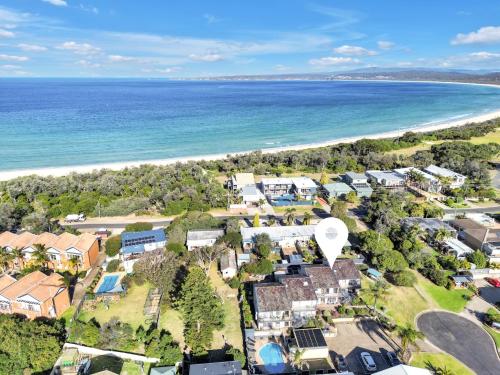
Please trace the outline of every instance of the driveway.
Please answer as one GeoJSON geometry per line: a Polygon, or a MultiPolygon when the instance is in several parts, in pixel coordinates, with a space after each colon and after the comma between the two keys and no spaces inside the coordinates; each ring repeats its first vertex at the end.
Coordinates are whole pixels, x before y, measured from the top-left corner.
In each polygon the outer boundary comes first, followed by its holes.
{"type": "Polygon", "coordinates": [[[336,323],[337,331],[337,336],[333,338],[327,338],[328,346],[333,360],[339,354],[343,355],[346,359],[349,369],[356,374],[365,374],[365,370],[360,361],[360,352],[367,352],[371,354],[377,366],[377,370],[380,371],[390,367],[382,353],[389,351],[395,351],[398,347],[380,328],[376,322],[371,320],[361,320],[361,321],[350,323],[336,323]]]}
{"type": "Polygon", "coordinates": [[[477,280],[474,284],[478,287],[480,294],[480,296],[489,303],[493,305],[494,305],[499,302],[500,302],[500,288],[496,288],[494,287],[485,280],[477,280]]]}
{"type": "Polygon", "coordinates": [[[423,332],[427,339],[434,345],[457,358],[478,374],[485,375],[496,375],[500,374],[500,362],[491,338],[487,333],[476,324],[465,318],[449,312],[434,311],[422,314],[417,321],[418,329],[423,332]]]}

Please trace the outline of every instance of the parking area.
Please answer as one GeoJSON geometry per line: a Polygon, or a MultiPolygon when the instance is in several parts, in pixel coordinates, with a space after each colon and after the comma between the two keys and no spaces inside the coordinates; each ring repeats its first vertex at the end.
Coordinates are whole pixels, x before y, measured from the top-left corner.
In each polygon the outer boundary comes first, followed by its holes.
{"type": "Polygon", "coordinates": [[[478,287],[479,291],[481,297],[489,303],[493,305],[494,305],[500,302],[500,288],[496,288],[491,285],[485,280],[481,280],[477,280],[473,283],[478,287]]]}
{"type": "Polygon", "coordinates": [[[337,323],[337,336],[332,338],[327,339],[328,346],[334,362],[337,355],[343,355],[346,359],[349,370],[357,374],[365,374],[369,373],[363,366],[360,359],[360,353],[365,352],[370,353],[376,364],[378,372],[389,367],[385,354],[388,351],[395,351],[397,348],[396,344],[382,331],[377,323],[371,320],[363,320],[358,322],[348,323],[337,323]]]}

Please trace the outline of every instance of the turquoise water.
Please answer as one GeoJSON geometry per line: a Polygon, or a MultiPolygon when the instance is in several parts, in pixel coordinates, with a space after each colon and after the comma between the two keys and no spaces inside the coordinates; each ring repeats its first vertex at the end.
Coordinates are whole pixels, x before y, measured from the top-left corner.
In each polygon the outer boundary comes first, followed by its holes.
{"type": "Polygon", "coordinates": [[[8,170],[162,159],[216,154],[321,142],[334,139],[373,134],[469,117],[500,109],[500,90],[493,87],[433,83],[314,81],[246,82],[76,79],[1,79],[0,87],[0,170],[8,170]]]}
{"type": "Polygon", "coordinates": [[[268,343],[259,350],[259,354],[264,364],[265,369],[269,373],[281,373],[285,371],[286,366],[283,360],[281,350],[281,346],[275,343],[268,343]]]}

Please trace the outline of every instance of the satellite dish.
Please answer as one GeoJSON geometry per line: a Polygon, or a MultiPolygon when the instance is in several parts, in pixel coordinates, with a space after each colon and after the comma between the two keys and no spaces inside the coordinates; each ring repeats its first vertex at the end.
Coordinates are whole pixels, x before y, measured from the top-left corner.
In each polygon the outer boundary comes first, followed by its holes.
{"type": "Polygon", "coordinates": [[[348,239],[348,229],[345,223],[341,219],[331,217],[321,220],[315,229],[315,238],[324,256],[327,260],[331,269],[336,259],[340,255],[342,250],[348,239]]]}

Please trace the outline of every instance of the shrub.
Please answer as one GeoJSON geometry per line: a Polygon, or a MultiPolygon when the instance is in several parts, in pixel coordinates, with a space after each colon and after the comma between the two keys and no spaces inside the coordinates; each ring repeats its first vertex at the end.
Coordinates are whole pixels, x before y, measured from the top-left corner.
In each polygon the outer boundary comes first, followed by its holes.
{"type": "Polygon", "coordinates": [[[117,259],[114,259],[109,262],[106,269],[107,272],[115,272],[118,270],[120,263],[121,262],[117,259]]]}
{"type": "Polygon", "coordinates": [[[410,287],[414,285],[416,282],[416,277],[412,272],[407,270],[404,270],[399,272],[391,274],[389,278],[391,282],[395,285],[400,286],[410,287]]]}
{"type": "Polygon", "coordinates": [[[144,222],[137,222],[135,223],[134,223],[126,225],[125,230],[125,232],[138,232],[151,230],[153,229],[153,225],[152,223],[144,222]]]}
{"type": "Polygon", "coordinates": [[[174,242],[169,242],[166,247],[167,250],[173,252],[178,255],[182,255],[186,250],[186,248],[183,244],[174,242]]]}
{"type": "Polygon", "coordinates": [[[121,248],[121,237],[117,235],[118,236],[113,236],[107,239],[106,243],[105,244],[105,251],[108,256],[112,257],[116,256],[119,252],[121,248]]]}
{"type": "Polygon", "coordinates": [[[245,270],[249,273],[254,274],[267,275],[272,273],[274,269],[273,266],[272,262],[266,259],[261,259],[258,261],[253,263],[249,263],[245,265],[245,270]]]}
{"type": "Polygon", "coordinates": [[[134,273],[132,277],[132,278],[134,282],[137,286],[141,286],[144,285],[145,281],[144,275],[141,273],[134,273]]]}
{"type": "Polygon", "coordinates": [[[240,281],[237,277],[233,277],[228,281],[228,285],[233,289],[238,289],[240,286],[240,281]]]}
{"type": "Polygon", "coordinates": [[[238,349],[236,348],[232,348],[232,347],[228,349],[227,349],[225,353],[229,358],[231,360],[238,361],[240,362],[242,367],[244,367],[246,363],[246,357],[244,353],[238,349]]]}

